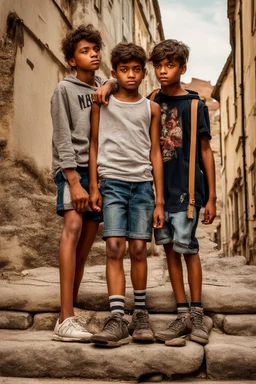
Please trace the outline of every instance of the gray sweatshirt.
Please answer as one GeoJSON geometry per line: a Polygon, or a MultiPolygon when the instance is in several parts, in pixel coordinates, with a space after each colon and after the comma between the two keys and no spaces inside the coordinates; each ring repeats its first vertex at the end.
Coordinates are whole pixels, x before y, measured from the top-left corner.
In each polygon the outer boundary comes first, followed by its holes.
{"type": "MultiPolygon", "coordinates": [[[[90,117],[92,101],[92,95],[98,88],[89,85],[72,76],[67,76],[57,86],[51,100],[51,113],[53,125],[53,133],[52,148],[53,152],[52,165],[52,169],[54,177],[61,170],[68,168],[76,168],[77,166],[88,167],[89,153],[90,129],[90,117]]],[[[104,84],[104,80],[96,76],[95,81],[98,87],[104,84]]]]}

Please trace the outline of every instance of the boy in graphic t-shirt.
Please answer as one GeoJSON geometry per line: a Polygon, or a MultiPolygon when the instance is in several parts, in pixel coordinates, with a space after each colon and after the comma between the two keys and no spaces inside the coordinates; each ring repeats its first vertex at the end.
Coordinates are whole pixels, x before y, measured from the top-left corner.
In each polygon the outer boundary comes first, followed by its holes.
{"type": "Polygon", "coordinates": [[[168,328],[155,335],[158,340],[165,342],[190,333],[190,339],[202,344],[208,344],[208,333],[203,323],[203,310],[201,301],[202,273],[199,255],[199,246],[195,235],[199,217],[200,208],[204,205],[205,193],[204,179],[202,171],[202,164],[205,172],[209,189],[209,196],[205,208],[203,224],[211,224],[216,216],[215,168],[213,154],[209,142],[211,138],[208,110],[203,102],[199,100],[197,119],[197,133],[194,219],[187,219],[188,195],[190,141],[191,129],[191,99],[199,99],[198,93],[185,90],[181,85],[180,78],[186,71],[186,66],[189,55],[189,49],[184,43],[169,39],[161,42],[155,46],[149,60],[153,62],[156,76],[161,86],[161,90],[156,93],[154,100],[161,106],[161,147],[164,164],[164,176],[165,224],[162,229],[155,229],[156,244],[163,244],[166,253],[170,278],[177,304],[178,315],[175,321],[169,324],[168,328]],[[191,299],[190,308],[185,293],[182,270],[181,257],[183,253],[187,268],[191,299]]]}

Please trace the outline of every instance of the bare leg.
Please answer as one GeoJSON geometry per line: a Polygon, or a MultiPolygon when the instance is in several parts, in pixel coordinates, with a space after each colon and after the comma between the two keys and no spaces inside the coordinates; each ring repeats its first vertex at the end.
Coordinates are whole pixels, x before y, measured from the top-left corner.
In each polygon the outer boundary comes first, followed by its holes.
{"type": "Polygon", "coordinates": [[[83,276],[84,272],[84,268],[87,258],[92,246],[96,236],[99,224],[99,222],[95,221],[84,221],[83,224],[81,233],[76,252],[76,265],[74,282],[73,293],[73,302],[77,302],[79,289],[83,276]]]}
{"type": "Polygon", "coordinates": [[[108,292],[109,296],[116,295],[120,295],[125,296],[125,276],[123,266],[123,258],[125,251],[126,241],[125,237],[110,237],[112,238],[107,238],[106,243],[107,262],[106,269],[106,275],[108,288],[108,292]]]}
{"type": "Polygon", "coordinates": [[[202,273],[201,264],[199,256],[199,254],[192,254],[190,255],[184,255],[187,267],[188,275],[188,280],[190,289],[191,297],[191,301],[194,302],[201,302],[202,282],[202,273]]]}
{"type": "Polygon", "coordinates": [[[175,298],[177,303],[180,303],[187,302],[184,285],[182,266],[181,259],[181,254],[178,253],[173,250],[173,248],[172,244],[168,244],[164,246],[164,248],[166,253],[169,273],[171,284],[174,292],[175,298]]]}
{"type": "Polygon", "coordinates": [[[61,237],[59,251],[59,260],[60,280],[61,302],[61,306],[60,323],[64,320],[69,317],[74,316],[73,303],[73,288],[75,275],[76,261],[76,251],[80,236],[82,228],[82,214],[77,213],[75,210],[71,210],[64,213],[64,225],[61,237]]]}
{"type": "Polygon", "coordinates": [[[134,290],[142,290],[146,289],[147,281],[147,254],[146,241],[144,240],[131,239],[129,242],[129,252],[131,260],[131,278],[134,290]]]}

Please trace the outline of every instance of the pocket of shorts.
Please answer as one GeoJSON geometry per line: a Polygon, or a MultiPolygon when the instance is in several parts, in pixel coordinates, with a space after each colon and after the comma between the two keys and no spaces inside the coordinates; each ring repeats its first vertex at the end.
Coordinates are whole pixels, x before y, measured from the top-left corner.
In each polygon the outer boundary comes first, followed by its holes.
{"type": "Polygon", "coordinates": [[[147,185],[147,191],[149,192],[153,199],[155,199],[155,196],[153,186],[153,182],[147,182],[146,187],[147,185]]]}
{"type": "Polygon", "coordinates": [[[99,184],[99,188],[102,189],[107,185],[107,179],[102,179],[99,184]]]}

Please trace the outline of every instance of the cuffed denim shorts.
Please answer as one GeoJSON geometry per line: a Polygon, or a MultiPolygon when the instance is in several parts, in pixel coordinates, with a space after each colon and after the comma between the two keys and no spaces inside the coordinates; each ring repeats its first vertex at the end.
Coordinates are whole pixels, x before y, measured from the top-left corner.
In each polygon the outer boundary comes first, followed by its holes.
{"type": "Polygon", "coordinates": [[[198,241],[195,236],[198,223],[200,208],[194,208],[194,219],[188,219],[186,211],[173,213],[165,212],[165,223],[163,229],[155,229],[154,232],[155,240],[157,245],[165,245],[173,242],[173,249],[177,252],[183,254],[197,254],[199,250],[199,246],[198,241]]]}
{"type": "MultiPolygon", "coordinates": [[[[56,210],[58,215],[64,216],[64,211],[70,210],[74,209],[71,198],[69,184],[65,175],[63,171],[59,171],[55,178],[55,182],[57,186],[57,201],[56,210]]],[[[80,177],[80,183],[83,188],[89,193],[88,167],[77,167],[76,170],[80,177]]],[[[99,222],[103,221],[102,214],[103,213],[93,212],[89,210],[83,213],[83,219],[90,221],[99,221],[99,222]]]]}
{"type": "Polygon", "coordinates": [[[150,242],[152,237],[153,214],[155,203],[154,193],[153,189],[152,182],[128,182],[112,179],[105,178],[101,180],[101,191],[103,198],[103,205],[104,227],[103,239],[110,237],[125,237],[128,239],[138,239],[145,240],[150,242]]]}

